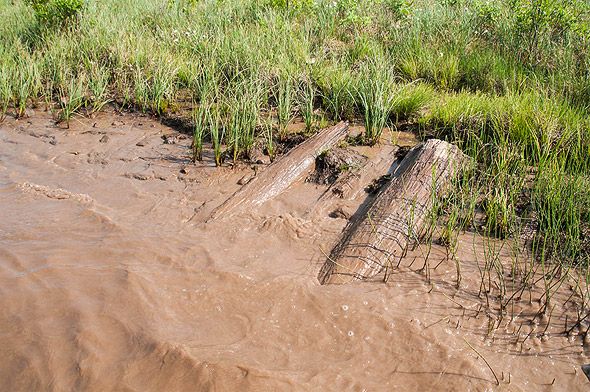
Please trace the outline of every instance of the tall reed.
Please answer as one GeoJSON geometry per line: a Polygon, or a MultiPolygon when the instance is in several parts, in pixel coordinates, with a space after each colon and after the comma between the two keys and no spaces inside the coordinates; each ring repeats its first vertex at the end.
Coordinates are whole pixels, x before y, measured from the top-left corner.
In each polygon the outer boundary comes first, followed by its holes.
{"type": "Polygon", "coordinates": [[[388,71],[374,63],[368,65],[369,71],[361,77],[355,90],[356,96],[362,109],[365,128],[364,141],[369,145],[374,145],[378,143],[384,128],[387,126],[391,108],[393,105],[393,93],[391,89],[393,81],[388,71]]]}

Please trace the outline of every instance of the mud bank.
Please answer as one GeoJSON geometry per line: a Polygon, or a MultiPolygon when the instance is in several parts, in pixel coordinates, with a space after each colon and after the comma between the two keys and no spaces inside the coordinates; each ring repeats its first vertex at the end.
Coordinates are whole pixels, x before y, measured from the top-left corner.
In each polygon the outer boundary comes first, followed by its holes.
{"type": "MultiPolygon", "coordinates": [[[[342,286],[320,286],[316,274],[350,216],[370,195],[362,191],[349,199],[323,197],[330,186],[301,182],[260,208],[207,224],[204,219],[240,187],[239,180],[254,170],[248,166],[214,168],[212,155],[197,165],[190,163],[190,139],[146,117],[104,113],[93,119],[74,120],[69,130],[57,128],[45,113],[17,121],[8,118],[0,127],[0,378],[3,390],[12,391],[133,391],[324,390],[345,391],[438,390],[508,390],[515,391],[586,390],[589,384],[578,366],[589,361],[580,338],[560,336],[558,322],[568,309],[554,311],[554,325],[547,328],[548,339],[531,338],[521,345],[513,340],[538,326],[519,326],[518,320],[489,333],[489,317],[481,309],[477,295],[479,280],[476,263],[483,246],[480,238],[469,233],[461,236],[459,254],[463,268],[462,290],[454,289],[454,263],[445,260],[432,274],[431,284],[417,271],[423,262],[420,246],[410,253],[386,284],[378,280],[342,286]],[[488,361],[500,379],[500,387],[483,359],[465,342],[469,343],[488,361]]],[[[394,148],[388,139],[377,149],[358,149],[372,161],[393,162],[394,148]]],[[[445,258],[444,248],[433,247],[432,266],[445,258]]],[[[412,143],[411,135],[397,135],[399,143],[412,143]]]]}

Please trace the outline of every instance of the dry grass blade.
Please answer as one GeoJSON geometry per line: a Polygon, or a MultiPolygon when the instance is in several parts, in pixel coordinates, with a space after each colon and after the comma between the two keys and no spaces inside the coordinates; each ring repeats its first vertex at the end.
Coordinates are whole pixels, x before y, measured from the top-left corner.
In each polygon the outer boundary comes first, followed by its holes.
{"type": "Polygon", "coordinates": [[[464,338],[463,339],[468,346],[481,358],[490,370],[492,373],[496,381],[496,385],[500,385],[500,382],[495,372],[489,363],[481,353],[477,350],[464,338]]]}

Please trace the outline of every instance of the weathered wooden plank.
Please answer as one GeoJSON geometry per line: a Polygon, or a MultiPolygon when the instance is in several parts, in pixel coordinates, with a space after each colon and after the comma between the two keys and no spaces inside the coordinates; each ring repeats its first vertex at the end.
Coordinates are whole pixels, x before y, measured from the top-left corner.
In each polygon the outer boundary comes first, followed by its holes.
{"type": "Polygon", "coordinates": [[[444,141],[432,139],[413,148],[403,160],[394,174],[392,181],[382,189],[367,212],[359,216],[346,227],[339,243],[333,250],[320,271],[318,278],[321,284],[343,284],[354,280],[368,278],[376,275],[403,255],[405,249],[422,231],[433,202],[433,195],[440,196],[447,190],[452,178],[456,175],[466,161],[465,155],[455,146],[444,141]]]}
{"type": "Polygon", "coordinates": [[[214,220],[219,217],[231,215],[238,206],[244,210],[256,207],[278,195],[303,176],[313,165],[317,156],[326,150],[334,146],[346,136],[349,127],[347,122],[341,122],[333,126],[322,130],[317,134],[305,141],[271,164],[247,184],[234,193],[231,197],[213,211],[208,221],[214,220]]]}

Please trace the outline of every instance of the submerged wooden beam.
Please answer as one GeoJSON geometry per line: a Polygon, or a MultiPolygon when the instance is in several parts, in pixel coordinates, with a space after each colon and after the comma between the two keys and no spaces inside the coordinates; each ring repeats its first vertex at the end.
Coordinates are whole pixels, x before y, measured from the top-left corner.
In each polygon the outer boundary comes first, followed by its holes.
{"type": "Polygon", "coordinates": [[[313,165],[317,156],[326,150],[334,146],[346,136],[349,127],[347,122],[341,122],[333,126],[322,130],[320,132],[291,150],[279,159],[272,163],[249,182],[237,191],[227,200],[213,211],[208,221],[214,220],[219,217],[231,215],[238,206],[244,210],[258,206],[278,195],[303,176],[313,165]]]}
{"type": "Polygon", "coordinates": [[[409,244],[420,236],[433,203],[433,196],[440,196],[448,189],[448,185],[466,161],[465,155],[455,146],[444,141],[432,139],[413,148],[402,161],[390,183],[383,188],[366,212],[356,218],[346,227],[339,243],[333,250],[320,271],[318,278],[321,284],[341,284],[374,276],[393,264],[395,260],[400,258],[409,244]]]}

